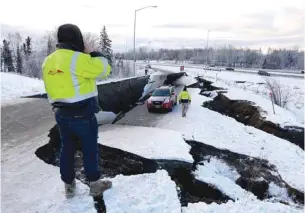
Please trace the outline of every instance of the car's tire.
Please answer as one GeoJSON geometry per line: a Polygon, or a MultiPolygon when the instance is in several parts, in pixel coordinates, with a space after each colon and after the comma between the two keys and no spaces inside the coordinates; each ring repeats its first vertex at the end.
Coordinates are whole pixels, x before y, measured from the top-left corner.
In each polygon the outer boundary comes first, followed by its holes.
{"type": "Polygon", "coordinates": [[[170,112],[174,111],[173,110],[174,103],[172,101],[171,107],[167,110],[170,112]]]}

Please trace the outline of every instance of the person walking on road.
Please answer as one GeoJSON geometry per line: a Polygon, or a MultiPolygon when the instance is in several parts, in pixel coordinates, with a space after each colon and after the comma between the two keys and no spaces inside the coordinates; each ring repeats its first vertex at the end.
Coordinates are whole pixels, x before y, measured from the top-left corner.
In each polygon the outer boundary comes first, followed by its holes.
{"type": "Polygon", "coordinates": [[[186,85],[183,90],[183,91],[180,92],[179,97],[179,103],[182,104],[182,117],[185,117],[186,115],[186,113],[189,107],[189,105],[191,102],[191,97],[188,91],[187,90],[186,85]]]}
{"type": "Polygon", "coordinates": [[[65,24],[58,27],[57,38],[58,42],[56,51],[47,56],[42,65],[43,79],[49,102],[52,104],[55,114],[55,118],[59,128],[61,140],[60,163],[60,170],[61,178],[65,186],[65,193],[67,198],[73,197],[76,185],[75,180],[74,161],[74,157],[76,142],[73,138],[77,137],[81,142],[84,164],[84,168],[86,177],[89,182],[90,192],[90,196],[99,196],[113,184],[109,181],[101,181],[100,174],[98,152],[98,125],[95,115],[100,109],[97,100],[97,94],[96,79],[104,79],[110,74],[111,68],[106,58],[99,52],[92,52],[88,46],[84,42],[82,34],[80,30],[77,26],[70,24],[65,24]]]}

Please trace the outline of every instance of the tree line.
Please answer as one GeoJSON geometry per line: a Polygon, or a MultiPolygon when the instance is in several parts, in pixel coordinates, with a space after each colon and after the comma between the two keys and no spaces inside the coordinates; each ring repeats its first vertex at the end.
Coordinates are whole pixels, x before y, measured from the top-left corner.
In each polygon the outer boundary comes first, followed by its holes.
{"type": "MultiPolygon", "coordinates": [[[[24,40],[18,32],[13,33],[9,33],[7,37],[4,39],[0,45],[1,56],[0,69],[1,72],[9,72],[16,73],[36,78],[41,78],[42,75],[41,70],[41,66],[46,56],[47,56],[56,50],[56,30],[46,33],[42,38],[38,39],[34,42],[32,38],[28,35],[24,40]]],[[[109,62],[112,66],[113,60],[113,51],[111,47],[112,42],[107,33],[105,25],[100,32],[99,36],[89,33],[83,33],[84,41],[90,45],[94,51],[100,51],[105,57],[109,59],[109,62]]]]}
{"type": "MultiPolygon", "coordinates": [[[[218,66],[253,68],[278,69],[291,69],[304,70],[304,52],[296,48],[292,49],[275,49],[269,48],[267,53],[263,53],[261,49],[256,50],[247,48],[235,48],[229,45],[218,48],[207,48],[203,49],[199,48],[189,49],[169,49],[149,50],[145,47],[137,48],[136,55],[137,60],[172,60],[178,62],[188,61],[195,64],[206,64],[218,66]]],[[[133,58],[133,52],[126,53],[117,53],[116,58],[126,58],[132,60],[133,58]]]]}

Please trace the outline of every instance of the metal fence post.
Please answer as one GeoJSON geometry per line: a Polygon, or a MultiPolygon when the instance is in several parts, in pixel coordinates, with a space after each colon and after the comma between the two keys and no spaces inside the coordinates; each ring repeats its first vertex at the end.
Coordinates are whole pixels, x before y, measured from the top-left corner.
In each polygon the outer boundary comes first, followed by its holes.
{"type": "Polygon", "coordinates": [[[273,114],[275,114],[274,104],[273,97],[273,95],[271,91],[269,94],[271,99],[273,111],[273,114]]]}

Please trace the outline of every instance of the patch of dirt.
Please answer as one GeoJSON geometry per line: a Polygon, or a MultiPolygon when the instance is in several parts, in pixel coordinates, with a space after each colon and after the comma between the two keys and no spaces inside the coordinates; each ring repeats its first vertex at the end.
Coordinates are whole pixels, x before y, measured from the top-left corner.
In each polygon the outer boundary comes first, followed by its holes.
{"type": "Polygon", "coordinates": [[[258,199],[262,200],[268,197],[268,193],[269,185],[267,181],[265,180],[257,180],[250,178],[241,177],[236,180],[236,184],[238,184],[242,188],[248,191],[251,191],[258,199]]]}
{"type": "Polygon", "coordinates": [[[200,88],[205,91],[223,90],[226,90],[223,88],[217,87],[210,85],[214,83],[211,81],[209,81],[201,77],[196,77],[195,79],[197,80],[198,84],[197,83],[198,87],[195,88],[200,88]]]}
{"type": "Polygon", "coordinates": [[[267,121],[262,118],[260,113],[261,109],[259,107],[253,106],[254,104],[248,101],[232,100],[228,99],[225,95],[220,94],[212,101],[204,102],[202,106],[207,108],[233,118],[237,121],[242,123],[246,125],[252,126],[256,128],[278,137],[289,141],[295,144],[304,150],[304,128],[298,127],[291,127],[283,128],[278,125],[271,122],[272,121],[267,121]]]}
{"type": "Polygon", "coordinates": [[[267,160],[256,158],[251,157],[237,153],[232,152],[228,150],[215,148],[215,147],[198,142],[194,141],[185,141],[192,147],[190,153],[194,159],[193,167],[195,167],[203,161],[211,157],[215,157],[222,160],[237,171],[241,176],[236,182],[236,183],[246,190],[251,192],[255,195],[262,200],[270,197],[268,193],[269,184],[272,182],[281,187],[286,188],[289,195],[295,202],[300,204],[304,204],[304,193],[295,189],[285,182],[278,174],[274,165],[269,164],[267,160]]]}

